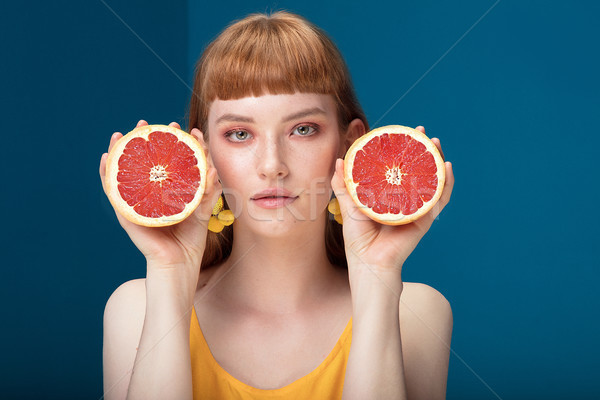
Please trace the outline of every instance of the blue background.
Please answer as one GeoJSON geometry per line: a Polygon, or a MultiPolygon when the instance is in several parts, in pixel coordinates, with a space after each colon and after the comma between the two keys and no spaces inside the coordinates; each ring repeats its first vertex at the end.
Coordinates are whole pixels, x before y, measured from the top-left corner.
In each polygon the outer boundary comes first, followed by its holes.
{"type": "Polygon", "coordinates": [[[447,161],[453,161],[456,183],[451,201],[404,267],[404,280],[428,283],[442,292],[453,305],[454,327],[448,385],[448,399],[590,399],[599,397],[600,359],[597,282],[600,277],[597,161],[600,57],[598,51],[600,5],[592,1],[481,1],[359,2],[228,1],[221,5],[189,0],[164,2],[106,0],[4,3],[0,14],[2,161],[2,306],[0,393],[3,398],[100,398],[102,394],[102,314],[107,298],[122,282],[145,276],[145,261],[122,231],[100,187],[97,165],[113,131],[129,131],[141,117],[152,123],[185,122],[194,64],[203,47],[233,20],[252,12],[285,9],[298,12],[326,30],[337,43],[348,62],[360,100],[373,127],[389,124],[424,125],[430,137],[440,137],[447,161]]]}

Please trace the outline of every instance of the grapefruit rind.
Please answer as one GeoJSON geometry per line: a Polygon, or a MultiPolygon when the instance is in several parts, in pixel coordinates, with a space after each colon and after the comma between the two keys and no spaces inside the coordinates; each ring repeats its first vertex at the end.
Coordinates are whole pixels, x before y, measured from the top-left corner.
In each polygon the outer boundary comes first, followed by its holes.
{"type": "Polygon", "coordinates": [[[371,219],[382,224],[389,225],[401,225],[410,223],[418,219],[430,211],[439,199],[442,193],[445,182],[445,163],[440,153],[435,145],[425,134],[418,130],[409,127],[398,125],[390,125],[374,129],[356,140],[348,150],[344,159],[344,179],[347,190],[355,203],[361,211],[371,219]],[[437,169],[438,186],[434,195],[429,201],[423,201],[423,205],[414,213],[407,215],[401,213],[397,214],[391,213],[380,214],[375,212],[370,208],[361,203],[358,199],[356,187],[360,184],[353,181],[352,170],[356,154],[371,140],[375,137],[386,133],[391,134],[406,134],[425,145],[426,149],[433,155],[437,169]]]}
{"type": "Polygon", "coordinates": [[[147,125],[136,128],[125,135],[117,141],[109,153],[106,162],[106,178],[105,182],[107,195],[113,207],[124,217],[128,220],[136,224],[149,227],[157,227],[174,225],[182,221],[190,215],[199,205],[206,188],[207,162],[204,150],[198,141],[191,135],[181,130],[174,127],[163,125],[147,125]],[[173,215],[157,217],[148,217],[138,214],[121,196],[118,189],[117,177],[119,168],[118,163],[120,157],[123,153],[123,151],[131,139],[138,137],[148,140],[148,136],[154,131],[159,131],[174,134],[177,138],[191,148],[194,152],[197,160],[197,164],[200,174],[200,179],[199,186],[192,200],[187,204],[182,212],[173,215]]]}

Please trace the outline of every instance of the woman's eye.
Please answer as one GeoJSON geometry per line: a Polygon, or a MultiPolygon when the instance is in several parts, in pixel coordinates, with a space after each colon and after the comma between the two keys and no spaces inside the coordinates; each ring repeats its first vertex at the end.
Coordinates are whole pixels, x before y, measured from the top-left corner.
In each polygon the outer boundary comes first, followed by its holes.
{"type": "Polygon", "coordinates": [[[316,128],[312,126],[308,125],[303,125],[296,127],[294,130],[294,132],[302,136],[308,136],[314,134],[316,130],[316,128]]]}
{"type": "Polygon", "coordinates": [[[235,141],[242,141],[247,140],[250,135],[247,131],[241,130],[235,130],[226,133],[226,137],[230,140],[235,141]]]}

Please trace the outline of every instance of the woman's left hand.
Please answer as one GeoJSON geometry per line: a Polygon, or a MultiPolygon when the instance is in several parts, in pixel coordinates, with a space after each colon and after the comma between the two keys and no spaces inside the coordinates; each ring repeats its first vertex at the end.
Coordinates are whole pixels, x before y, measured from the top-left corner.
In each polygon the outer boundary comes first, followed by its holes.
{"type": "MultiPolygon", "coordinates": [[[[348,194],[344,181],[344,169],[343,160],[339,159],[336,163],[336,170],[331,182],[332,187],[339,202],[343,221],[343,232],[350,277],[356,268],[365,267],[376,273],[380,272],[387,275],[391,272],[399,278],[403,264],[418,244],[442,210],[449,203],[454,183],[454,179],[451,162],[445,162],[446,174],[446,179],[442,195],[434,207],[426,214],[417,220],[405,225],[393,226],[380,224],[370,219],[364,214],[360,210],[348,194]],[[397,270],[397,275],[393,271],[397,270]]],[[[432,140],[444,158],[439,139],[433,138],[432,140]]],[[[425,129],[420,125],[417,129],[425,134],[425,129]]]]}

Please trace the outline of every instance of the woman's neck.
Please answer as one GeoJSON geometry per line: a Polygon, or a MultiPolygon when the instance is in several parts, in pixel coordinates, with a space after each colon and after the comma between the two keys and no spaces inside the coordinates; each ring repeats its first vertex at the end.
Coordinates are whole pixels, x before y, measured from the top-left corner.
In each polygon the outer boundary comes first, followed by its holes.
{"type": "Polygon", "coordinates": [[[340,268],[332,265],[328,260],[324,238],[324,224],[313,222],[287,235],[276,238],[262,236],[248,230],[240,229],[234,231],[234,243],[231,254],[220,268],[219,295],[233,307],[254,313],[277,314],[295,313],[318,305],[320,299],[334,288],[339,287],[341,274],[340,268]]]}

